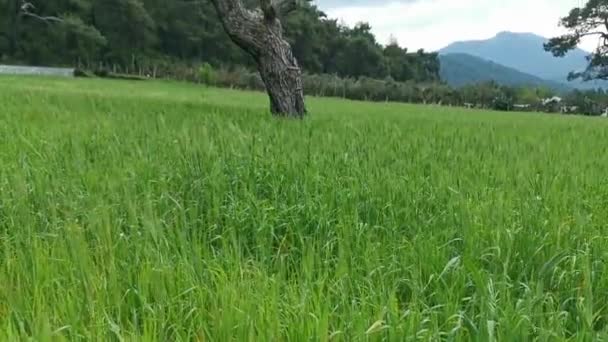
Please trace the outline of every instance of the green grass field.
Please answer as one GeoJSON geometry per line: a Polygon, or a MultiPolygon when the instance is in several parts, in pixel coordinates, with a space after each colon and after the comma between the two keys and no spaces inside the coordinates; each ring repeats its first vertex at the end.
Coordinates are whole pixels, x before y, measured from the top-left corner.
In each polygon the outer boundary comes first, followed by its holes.
{"type": "Polygon", "coordinates": [[[535,114],[511,114],[440,107],[350,102],[333,99],[309,99],[310,117],[303,122],[272,119],[267,112],[267,98],[262,94],[213,89],[176,83],[2,77],[0,84],[0,340],[197,341],[562,341],[586,341],[608,339],[608,120],[535,114]]]}

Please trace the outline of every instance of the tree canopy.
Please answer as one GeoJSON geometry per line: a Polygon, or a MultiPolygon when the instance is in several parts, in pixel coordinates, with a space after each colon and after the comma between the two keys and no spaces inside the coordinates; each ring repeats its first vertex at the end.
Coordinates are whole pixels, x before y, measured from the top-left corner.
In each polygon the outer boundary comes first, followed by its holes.
{"type": "MultiPolygon", "coordinates": [[[[210,1],[172,0],[56,0],[52,1],[30,0],[33,7],[30,12],[38,16],[61,18],[59,22],[50,22],[26,15],[20,10],[24,0],[0,0],[0,62],[51,66],[105,65],[123,68],[146,68],[156,65],[195,65],[206,62],[221,67],[253,66],[252,58],[240,50],[227,36],[210,1]]],[[[438,79],[439,62],[436,54],[422,51],[410,52],[393,41],[384,47],[371,32],[371,27],[365,22],[350,28],[328,17],[313,4],[305,1],[297,11],[282,19],[286,39],[291,43],[295,56],[306,73],[321,74],[334,74],[344,77],[368,77],[380,79],[389,78],[398,81],[430,82],[438,79]]]]}
{"type": "Polygon", "coordinates": [[[590,0],[582,7],[577,7],[571,10],[569,14],[561,19],[560,24],[569,31],[567,34],[553,38],[545,45],[545,49],[551,52],[558,57],[562,57],[570,51],[576,48],[585,37],[596,37],[599,41],[596,49],[588,56],[588,67],[584,70],[573,70],[568,79],[573,79],[580,78],[584,80],[603,79],[608,79],[608,0],[590,0]]]}

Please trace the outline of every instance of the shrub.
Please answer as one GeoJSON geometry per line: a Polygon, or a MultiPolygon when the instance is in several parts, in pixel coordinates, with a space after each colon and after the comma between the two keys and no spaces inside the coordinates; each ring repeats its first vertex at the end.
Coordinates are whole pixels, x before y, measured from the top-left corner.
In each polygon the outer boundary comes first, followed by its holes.
{"type": "Polygon", "coordinates": [[[94,71],[94,75],[100,77],[104,78],[109,76],[110,72],[108,69],[104,68],[100,68],[94,71]]]}
{"type": "Polygon", "coordinates": [[[73,73],[74,77],[78,77],[89,78],[95,76],[89,72],[85,70],[80,68],[76,68],[73,73]]]}
{"type": "Polygon", "coordinates": [[[208,63],[204,63],[199,69],[199,82],[200,82],[207,85],[214,85],[215,83],[215,72],[212,66],[208,63]]]}

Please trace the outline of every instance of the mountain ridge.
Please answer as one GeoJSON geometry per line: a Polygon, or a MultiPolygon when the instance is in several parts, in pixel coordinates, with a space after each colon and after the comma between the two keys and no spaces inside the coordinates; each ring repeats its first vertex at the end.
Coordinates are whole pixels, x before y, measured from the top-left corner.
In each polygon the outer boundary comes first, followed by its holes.
{"type": "Polygon", "coordinates": [[[439,54],[456,53],[464,53],[492,61],[499,64],[542,78],[552,80],[566,80],[569,72],[584,69],[588,53],[581,49],[577,49],[560,58],[553,57],[549,52],[544,51],[543,45],[548,39],[532,33],[516,33],[504,31],[491,38],[483,40],[464,41],[454,42],[440,50],[439,54]]]}
{"type": "Polygon", "coordinates": [[[584,89],[605,87],[608,83],[599,81],[594,82],[568,81],[568,74],[573,71],[581,71],[586,69],[588,52],[579,48],[572,51],[562,58],[554,57],[551,53],[544,51],[543,44],[549,40],[539,35],[527,32],[521,33],[502,31],[491,38],[478,40],[460,41],[452,43],[438,51],[439,55],[456,54],[466,54],[499,64],[505,67],[549,81],[563,83],[570,87],[584,89]]]}
{"type": "Polygon", "coordinates": [[[440,64],[440,78],[451,86],[458,87],[491,81],[494,81],[499,84],[509,86],[520,86],[547,87],[555,91],[565,92],[573,89],[562,83],[543,79],[502,65],[489,60],[486,60],[472,55],[460,53],[452,53],[450,54],[444,54],[439,56],[440,64]]]}

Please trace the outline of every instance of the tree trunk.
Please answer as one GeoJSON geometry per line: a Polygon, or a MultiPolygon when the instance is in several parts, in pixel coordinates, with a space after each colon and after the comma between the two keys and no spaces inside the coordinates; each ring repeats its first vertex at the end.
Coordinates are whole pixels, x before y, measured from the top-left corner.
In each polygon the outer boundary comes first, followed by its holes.
{"type": "Polygon", "coordinates": [[[269,46],[269,50],[274,50],[267,55],[263,55],[256,60],[260,74],[265,85],[270,99],[270,107],[273,114],[279,116],[293,116],[302,117],[306,111],[305,107],[301,73],[296,60],[292,55],[289,44],[283,41],[276,41],[274,46],[269,46]]]}
{"type": "Polygon", "coordinates": [[[224,28],[232,40],[252,56],[256,62],[270,99],[270,109],[274,116],[301,118],[306,114],[302,81],[302,73],[296,59],[293,55],[289,44],[283,37],[282,27],[278,16],[287,13],[295,8],[295,0],[260,0],[260,9],[256,10],[245,9],[240,0],[211,0],[216,9],[224,28]]]}

